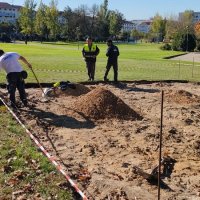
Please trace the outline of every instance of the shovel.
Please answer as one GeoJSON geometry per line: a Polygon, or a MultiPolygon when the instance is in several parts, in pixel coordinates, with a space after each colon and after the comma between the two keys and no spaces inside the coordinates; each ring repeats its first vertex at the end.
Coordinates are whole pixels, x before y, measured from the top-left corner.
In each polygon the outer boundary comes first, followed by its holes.
{"type": "Polygon", "coordinates": [[[30,68],[39,86],[42,92],[43,99],[40,101],[44,102],[48,102],[50,100],[48,100],[44,91],[35,73],[32,68],[30,68]]]}

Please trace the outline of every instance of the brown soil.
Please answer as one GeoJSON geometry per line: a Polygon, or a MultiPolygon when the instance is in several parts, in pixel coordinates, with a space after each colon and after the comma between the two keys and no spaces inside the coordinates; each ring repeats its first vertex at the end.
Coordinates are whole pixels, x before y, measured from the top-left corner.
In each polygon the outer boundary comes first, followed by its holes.
{"type": "Polygon", "coordinates": [[[58,90],[56,90],[56,94],[59,96],[79,96],[83,94],[88,94],[86,93],[90,92],[90,89],[87,87],[81,84],[72,83],[75,85],[76,89],[68,88],[64,91],[58,90]]]}
{"type": "Polygon", "coordinates": [[[141,119],[143,118],[120,99],[120,98],[114,95],[111,91],[101,88],[96,88],[87,94],[82,96],[76,101],[74,105],[74,109],[78,111],[83,113],[85,116],[90,118],[91,119],[96,119],[96,120],[109,118],[126,119],[141,119]]]}
{"type": "Polygon", "coordinates": [[[149,174],[158,163],[158,155],[160,124],[161,106],[161,90],[164,90],[163,133],[163,152],[162,156],[171,156],[176,162],[169,176],[162,179],[172,190],[165,189],[161,189],[161,199],[166,200],[195,200],[200,199],[200,156],[200,110],[199,95],[200,85],[191,83],[171,83],[133,84],[129,84],[111,85],[102,84],[90,86],[86,86],[91,92],[84,94],[80,91],[76,91],[82,96],[68,95],[60,96],[46,103],[41,101],[41,91],[38,89],[27,89],[29,101],[32,106],[30,109],[20,108],[19,116],[30,129],[49,152],[56,157],[58,161],[75,181],[81,189],[90,199],[101,200],[153,200],[157,199],[157,186],[150,183],[133,169],[137,167],[149,174]],[[138,116],[142,117],[139,121],[138,116]]]}
{"type": "Polygon", "coordinates": [[[199,96],[193,94],[187,91],[183,90],[173,91],[174,90],[169,90],[167,95],[168,101],[174,102],[182,104],[189,104],[196,103],[200,102],[200,100],[199,96]]]}
{"type": "Polygon", "coordinates": [[[75,84],[76,89],[69,88],[66,90],[65,90],[63,94],[66,95],[79,96],[85,94],[87,94],[90,90],[88,87],[81,84],[75,84]]]}

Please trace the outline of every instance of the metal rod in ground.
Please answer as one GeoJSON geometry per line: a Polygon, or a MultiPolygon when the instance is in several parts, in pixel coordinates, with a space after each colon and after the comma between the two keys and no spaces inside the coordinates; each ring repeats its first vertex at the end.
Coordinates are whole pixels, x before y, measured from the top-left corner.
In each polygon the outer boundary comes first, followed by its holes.
{"type": "Polygon", "coordinates": [[[160,128],[159,147],[159,164],[158,179],[158,200],[160,200],[160,186],[161,170],[161,166],[162,150],[162,136],[163,120],[163,106],[164,96],[164,92],[162,89],[161,96],[161,113],[160,128]]]}

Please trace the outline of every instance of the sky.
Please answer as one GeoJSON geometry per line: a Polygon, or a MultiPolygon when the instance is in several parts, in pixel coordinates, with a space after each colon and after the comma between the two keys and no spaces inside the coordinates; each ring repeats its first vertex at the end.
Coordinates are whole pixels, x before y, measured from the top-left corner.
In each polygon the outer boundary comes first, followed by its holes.
{"type": "MultiPolygon", "coordinates": [[[[144,19],[149,19],[157,14],[157,13],[164,17],[177,16],[178,16],[179,12],[183,12],[186,10],[192,10],[196,12],[200,12],[200,0],[109,0],[109,4],[108,6],[109,10],[117,10],[122,13],[127,20],[144,19]]],[[[58,8],[61,12],[64,8],[68,6],[72,9],[78,8],[81,5],[87,5],[87,7],[91,8],[94,4],[99,5],[100,5],[105,1],[103,0],[57,0],[58,2],[58,8]]],[[[5,2],[16,5],[22,5],[24,4],[24,0],[0,0],[0,2],[5,2]]],[[[48,6],[51,0],[41,0],[48,6]]],[[[40,0],[35,0],[35,2],[39,4],[40,0]]]]}

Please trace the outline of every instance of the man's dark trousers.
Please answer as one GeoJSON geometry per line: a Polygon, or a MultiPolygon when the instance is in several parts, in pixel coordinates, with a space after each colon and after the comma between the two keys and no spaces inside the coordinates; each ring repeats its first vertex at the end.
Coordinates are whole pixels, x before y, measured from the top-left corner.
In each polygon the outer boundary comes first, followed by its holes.
{"type": "Polygon", "coordinates": [[[27,100],[25,90],[25,84],[23,79],[21,75],[21,72],[12,72],[7,75],[8,87],[7,87],[9,94],[10,102],[12,106],[16,106],[16,102],[15,97],[16,88],[18,89],[20,96],[20,98],[24,105],[27,105],[27,100]]]}
{"type": "Polygon", "coordinates": [[[88,73],[88,75],[90,80],[94,80],[95,72],[95,62],[88,61],[86,62],[88,73]]]}
{"type": "Polygon", "coordinates": [[[114,81],[117,82],[118,80],[118,63],[116,62],[108,62],[106,68],[106,70],[104,78],[107,78],[107,76],[109,72],[111,67],[113,66],[114,74],[114,81]]]}

